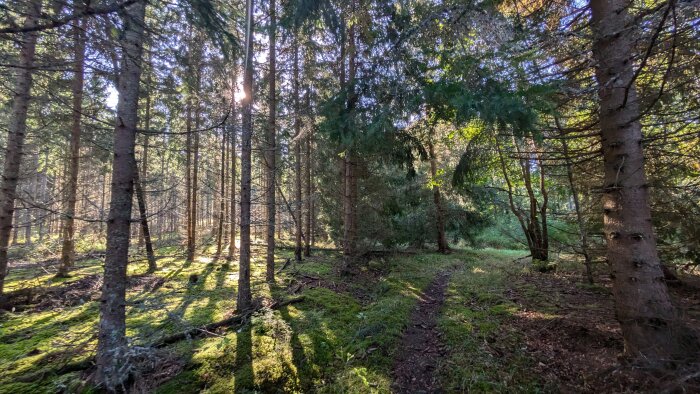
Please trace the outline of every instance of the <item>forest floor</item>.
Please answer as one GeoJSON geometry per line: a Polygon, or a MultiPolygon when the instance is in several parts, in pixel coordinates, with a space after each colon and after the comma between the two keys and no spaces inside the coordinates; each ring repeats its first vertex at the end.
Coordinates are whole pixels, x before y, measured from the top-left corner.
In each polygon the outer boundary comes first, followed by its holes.
{"type": "MultiPolygon", "coordinates": [[[[640,371],[619,366],[617,356],[623,351],[620,333],[614,318],[608,280],[602,266],[595,285],[583,284],[579,265],[562,257],[556,272],[544,274],[532,271],[523,251],[485,250],[458,250],[446,256],[428,252],[391,254],[361,263],[351,275],[340,275],[338,253],[318,251],[304,262],[288,264],[272,286],[264,282],[264,262],[260,257],[253,262],[253,288],[261,308],[241,325],[203,331],[156,351],[149,346],[172,334],[182,332],[230,317],[235,309],[237,266],[202,256],[187,265],[174,248],[159,249],[158,271],[147,275],[145,262],[133,262],[129,267],[131,277],[127,298],[127,325],[136,364],[143,373],[134,379],[134,391],[163,393],[300,392],[356,393],[413,392],[610,392],[662,389],[663,376],[640,375],[640,371]],[[287,300],[302,297],[302,301],[276,308],[274,300],[287,300]]],[[[85,384],[94,350],[102,266],[95,257],[79,260],[69,279],[53,279],[55,268],[51,261],[12,263],[6,290],[24,294],[15,300],[15,309],[0,314],[0,393],[89,392],[93,389],[85,384]]],[[[685,287],[674,287],[673,296],[695,328],[700,327],[700,291],[685,287]]],[[[280,262],[291,257],[291,250],[280,250],[280,262]]],[[[680,383],[692,391],[691,380],[680,383]]]]}

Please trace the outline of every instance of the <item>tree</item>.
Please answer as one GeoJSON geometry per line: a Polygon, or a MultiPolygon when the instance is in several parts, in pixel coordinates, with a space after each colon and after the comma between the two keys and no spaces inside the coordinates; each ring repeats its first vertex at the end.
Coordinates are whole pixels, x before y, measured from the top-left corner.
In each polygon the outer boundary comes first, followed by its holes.
{"type": "Polygon", "coordinates": [[[96,363],[96,381],[111,390],[115,390],[127,378],[120,369],[127,355],[125,312],[125,297],[127,282],[127,268],[134,183],[137,169],[135,155],[136,131],[138,120],[138,104],[144,35],[145,15],[146,3],[138,1],[126,8],[122,14],[123,30],[120,42],[122,53],[119,74],[117,114],[114,135],[114,150],[110,210],[107,225],[107,243],[103,284],[102,289],[96,363]]]}
{"type": "Polygon", "coordinates": [[[599,112],[605,177],[603,189],[604,231],[607,243],[607,258],[612,270],[616,317],[620,323],[625,343],[625,354],[634,359],[652,363],[665,362],[682,358],[697,357],[698,342],[683,324],[671,301],[660,265],[651,219],[647,181],[645,176],[639,103],[635,86],[634,56],[635,34],[635,17],[630,14],[631,0],[591,0],[591,21],[594,34],[593,55],[596,61],[595,75],[599,88],[600,107],[599,112]]]}
{"type": "Polygon", "coordinates": [[[301,133],[300,94],[299,46],[299,32],[295,29],[294,36],[293,63],[293,83],[293,92],[294,132],[294,136],[293,140],[294,146],[294,158],[295,200],[296,200],[294,217],[295,225],[295,246],[294,253],[296,261],[302,261],[302,233],[303,229],[302,214],[302,178],[301,147],[303,140],[301,133]]]}
{"type": "Polygon", "coordinates": [[[266,189],[267,217],[266,240],[267,244],[266,267],[266,279],[269,283],[274,281],[274,277],[275,229],[276,203],[276,158],[277,154],[276,141],[276,112],[277,108],[276,91],[276,37],[277,33],[276,10],[276,0],[270,0],[269,5],[269,16],[270,20],[269,33],[269,88],[268,107],[269,113],[266,140],[267,144],[264,157],[266,165],[266,189]]]}
{"type": "Polygon", "coordinates": [[[21,36],[21,45],[15,85],[11,116],[9,124],[5,159],[0,189],[0,295],[3,294],[4,284],[8,263],[8,246],[13,227],[12,223],[21,161],[27,128],[27,114],[31,98],[32,81],[36,46],[38,33],[33,30],[37,27],[42,5],[42,0],[32,0],[27,5],[26,15],[23,27],[25,31],[21,36]]]}
{"type": "Polygon", "coordinates": [[[252,297],[250,285],[250,271],[251,249],[250,241],[251,207],[251,158],[253,123],[252,115],[253,107],[253,65],[254,49],[253,45],[254,35],[254,0],[246,0],[245,51],[243,87],[245,96],[242,101],[242,123],[241,176],[240,207],[240,255],[237,306],[238,311],[244,311],[250,308],[252,304],[252,297]]]}

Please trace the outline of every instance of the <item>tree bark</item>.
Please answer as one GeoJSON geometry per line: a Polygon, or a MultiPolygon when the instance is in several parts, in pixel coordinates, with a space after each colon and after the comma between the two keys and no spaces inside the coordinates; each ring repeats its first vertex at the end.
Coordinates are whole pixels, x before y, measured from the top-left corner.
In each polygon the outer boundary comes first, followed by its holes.
{"type": "Polygon", "coordinates": [[[434,150],[434,146],[431,139],[431,135],[428,142],[431,177],[433,182],[433,200],[436,211],[436,223],[437,239],[438,253],[448,253],[450,249],[446,237],[444,211],[441,200],[440,189],[437,183],[437,159],[434,150]]]}
{"type": "Polygon", "coordinates": [[[294,117],[294,128],[295,132],[293,140],[295,145],[294,149],[295,165],[294,169],[295,173],[295,216],[297,219],[295,222],[295,249],[294,253],[296,261],[302,261],[302,179],[301,156],[301,146],[302,142],[301,135],[301,126],[299,97],[300,91],[299,87],[300,83],[299,68],[299,45],[298,32],[295,32],[295,39],[293,61],[293,95],[294,117]]]}
{"type": "MultiPolygon", "coordinates": [[[[356,254],[357,225],[356,220],[357,183],[355,177],[355,169],[356,163],[354,143],[347,147],[345,152],[344,163],[344,197],[343,201],[344,219],[344,237],[343,249],[345,269],[349,268],[356,254]]],[[[346,88],[347,92],[347,99],[345,111],[349,114],[348,118],[352,117],[357,99],[354,89],[356,74],[356,60],[355,23],[349,27],[348,38],[348,79],[346,88]]],[[[348,123],[344,125],[346,133],[350,132],[348,123]]],[[[352,13],[354,16],[355,4],[353,0],[352,5],[352,13]]]]}
{"type": "Polygon", "coordinates": [[[97,353],[97,363],[96,381],[112,389],[121,384],[126,377],[119,375],[117,371],[123,360],[127,344],[125,333],[125,297],[127,281],[127,267],[134,180],[136,174],[135,147],[138,112],[139,84],[141,71],[142,47],[144,36],[145,13],[146,3],[139,1],[125,9],[123,15],[123,31],[120,44],[123,52],[118,87],[119,94],[116,123],[114,135],[114,152],[112,170],[111,201],[107,229],[107,242],[104,277],[101,300],[97,353]]]}
{"type": "Polygon", "coordinates": [[[186,222],[187,242],[187,261],[190,262],[194,259],[195,244],[192,235],[192,221],[193,217],[192,206],[192,178],[191,176],[192,160],[192,96],[191,91],[187,93],[186,114],[186,143],[185,147],[186,151],[185,176],[186,206],[186,214],[187,218],[186,222]]]}
{"type": "Polygon", "coordinates": [[[236,248],[236,182],[237,162],[236,151],[237,135],[235,126],[237,121],[236,104],[235,98],[236,86],[238,82],[237,65],[234,61],[232,83],[233,87],[231,105],[231,122],[229,123],[230,131],[230,142],[231,146],[230,161],[231,173],[230,196],[230,228],[229,247],[227,257],[227,261],[229,262],[233,260],[236,248]]]}
{"type": "MultiPolygon", "coordinates": [[[[74,52],[72,91],[72,122],[70,142],[70,159],[66,189],[66,196],[62,234],[63,240],[60,265],[56,277],[66,277],[74,262],[74,235],[75,231],[74,220],[76,210],[77,192],[81,143],[81,128],[84,75],[85,37],[84,22],[78,19],[73,26],[74,52]]],[[[76,12],[80,12],[81,6],[76,6],[76,12]]]]}
{"type": "Polygon", "coordinates": [[[138,169],[135,173],[134,181],[140,219],[140,223],[141,233],[143,237],[148,261],[148,272],[150,273],[154,272],[157,268],[155,256],[151,238],[147,214],[147,210],[146,201],[138,169]]]}
{"type": "Polygon", "coordinates": [[[217,247],[215,255],[217,258],[221,255],[222,247],[223,235],[225,231],[224,224],[226,201],[226,174],[227,162],[226,158],[227,140],[225,126],[222,130],[221,157],[220,176],[219,208],[217,228],[217,247]]]}
{"type": "Polygon", "coordinates": [[[620,323],[625,344],[625,354],[630,358],[649,363],[662,363],[683,358],[698,358],[698,340],[682,322],[671,301],[660,264],[652,225],[647,182],[644,170],[639,104],[634,84],[633,56],[636,43],[635,20],[629,12],[630,0],[591,0],[591,19],[594,35],[593,55],[596,62],[596,78],[599,85],[601,138],[605,173],[602,202],[604,213],[604,231],[607,243],[607,259],[612,271],[616,317],[620,323]]]}
{"type": "Polygon", "coordinates": [[[266,171],[266,183],[267,217],[266,240],[267,244],[266,267],[266,280],[273,283],[275,272],[275,264],[274,260],[275,248],[276,190],[275,191],[276,175],[276,64],[276,0],[270,0],[269,18],[270,16],[269,41],[269,94],[268,103],[269,113],[266,142],[267,146],[265,151],[266,171]]]}
{"type": "Polygon", "coordinates": [[[240,312],[250,309],[252,302],[252,297],[250,283],[250,270],[251,248],[250,242],[251,206],[251,158],[253,125],[252,120],[253,98],[253,59],[254,55],[253,48],[254,33],[253,29],[254,23],[254,0],[246,0],[246,29],[244,78],[243,85],[245,97],[242,102],[242,139],[241,162],[241,175],[240,248],[239,279],[238,284],[237,309],[240,312]]]}
{"type": "MultiPolygon", "coordinates": [[[[146,87],[144,129],[147,132],[144,134],[142,155],[141,162],[141,169],[140,180],[146,180],[148,175],[148,171],[150,139],[151,104],[151,72],[147,72],[146,87]]],[[[142,226],[138,243],[139,251],[145,242],[145,236],[143,232],[143,228],[142,226]]],[[[142,196],[144,206],[147,206],[147,202],[143,193],[142,196]]],[[[147,65],[151,63],[150,51],[148,56],[147,65]]]]}
{"type": "MultiPolygon", "coordinates": [[[[37,33],[32,31],[22,34],[21,41],[21,46],[10,121],[8,127],[8,132],[6,152],[0,190],[0,296],[3,292],[4,280],[7,272],[8,258],[8,248],[13,226],[12,222],[20,167],[26,132],[27,116],[31,92],[37,33]]],[[[31,29],[36,27],[41,13],[42,0],[33,0],[29,3],[24,24],[24,28],[31,29]]]]}
{"type": "MultiPolygon", "coordinates": [[[[311,145],[313,125],[310,117],[306,117],[309,121],[307,134],[304,139],[305,145],[305,199],[305,219],[306,231],[304,255],[307,257],[311,256],[312,220],[313,209],[312,200],[312,181],[311,174],[312,170],[311,145]]],[[[311,91],[307,91],[306,100],[306,110],[309,114],[311,113],[310,100],[311,91]]]]}

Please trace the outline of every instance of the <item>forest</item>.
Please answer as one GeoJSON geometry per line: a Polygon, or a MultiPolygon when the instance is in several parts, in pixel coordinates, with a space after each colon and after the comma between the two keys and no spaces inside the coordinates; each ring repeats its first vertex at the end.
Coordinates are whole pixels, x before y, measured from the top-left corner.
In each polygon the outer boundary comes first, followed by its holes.
{"type": "Polygon", "coordinates": [[[0,393],[487,393],[700,392],[700,0],[0,0],[0,393]]]}

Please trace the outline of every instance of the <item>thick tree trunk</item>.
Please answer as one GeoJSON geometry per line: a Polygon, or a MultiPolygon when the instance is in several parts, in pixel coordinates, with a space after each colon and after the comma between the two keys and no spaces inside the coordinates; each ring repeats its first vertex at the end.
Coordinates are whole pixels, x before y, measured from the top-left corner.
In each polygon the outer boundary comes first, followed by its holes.
{"type": "MultiPolygon", "coordinates": [[[[36,32],[23,33],[20,39],[21,46],[13,99],[11,116],[9,124],[5,160],[0,189],[0,295],[2,295],[4,286],[4,280],[7,272],[9,239],[12,233],[12,224],[17,187],[26,131],[27,114],[30,100],[37,34],[36,32]]],[[[37,25],[38,19],[41,13],[41,0],[33,0],[29,3],[24,24],[24,28],[32,28],[37,25]]]]}
{"type": "Polygon", "coordinates": [[[242,138],[241,161],[241,180],[240,243],[240,254],[237,308],[239,312],[250,309],[252,305],[252,297],[250,283],[250,270],[251,248],[250,242],[251,206],[251,158],[253,125],[252,120],[253,98],[253,65],[254,51],[253,47],[254,33],[253,29],[254,23],[254,0],[246,0],[246,31],[244,77],[243,85],[245,97],[242,102],[242,138]]]}
{"type": "Polygon", "coordinates": [[[447,253],[450,249],[447,241],[445,229],[445,216],[442,204],[439,186],[435,182],[437,182],[437,159],[435,155],[433,142],[429,140],[428,144],[430,159],[430,166],[431,176],[434,183],[433,188],[433,199],[436,211],[436,220],[437,240],[438,252],[443,253],[447,253]]]}
{"type": "Polygon", "coordinates": [[[56,277],[67,277],[69,269],[74,265],[74,219],[76,211],[77,192],[79,169],[79,163],[81,144],[81,128],[85,49],[85,35],[84,22],[78,19],[73,27],[74,51],[74,57],[72,89],[72,122],[70,142],[70,159],[66,189],[66,196],[62,234],[63,240],[60,265],[56,277]]]}
{"type": "Polygon", "coordinates": [[[274,281],[275,269],[274,257],[275,251],[275,227],[276,205],[276,119],[276,18],[276,0],[270,0],[270,6],[269,15],[270,19],[269,42],[269,93],[268,103],[269,113],[266,142],[267,146],[265,151],[266,171],[266,182],[267,216],[266,239],[267,244],[266,267],[266,279],[269,283],[274,281]]]}
{"type": "Polygon", "coordinates": [[[138,112],[139,85],[141,69],[142,46],[144,35],[145,14],[146,2],[136,2],[126,8],[123,14],[123,32],[120,44],[123,52],[118,87],[119,96],[114,141],[114,153],[112,169],[111,201],[107,229],[107,242],[104,277],[100,307],[100,316],[96,362],[97,366],[96,380],[109,388],[114,388],[121,384],[127,377],[120,374],[118,370],[122,366],[127,344],[125,334],[125,297],[127,281],[127,267],[134,180],[136,173],[135,147],[138,112]]]}
{"type": "Polygon", "coordinates": [[[154,272],[157,268],[155,256],[151,238],[147,214],[147,210],[146,201],[138,169],[135,173],[134,181],[140,219],[140,223],[141,233],[144,240],[148,263],[148,272],[150,273],[154,272]]]}
{"type": "Polygon", "coordinates": [[[639,104],[634,84],[633,55],[636,42],[634,20],[629,11],[632,2],[628,0],[591,0],[592,24],[594,35],[593,55],[596,61],[596,78],[599,86],[601,139],[605,172],[603,191],[604,231],[607,242],[607,258],[612,270],[616,316],[621,326],[625,344],[625,352],[628,357],[647,363],[657,363],[684,358],[698,358],[698,341],[683,324],[671,301],[660,264],[652,225],[647,181],[645,176],[639,104]]]}

